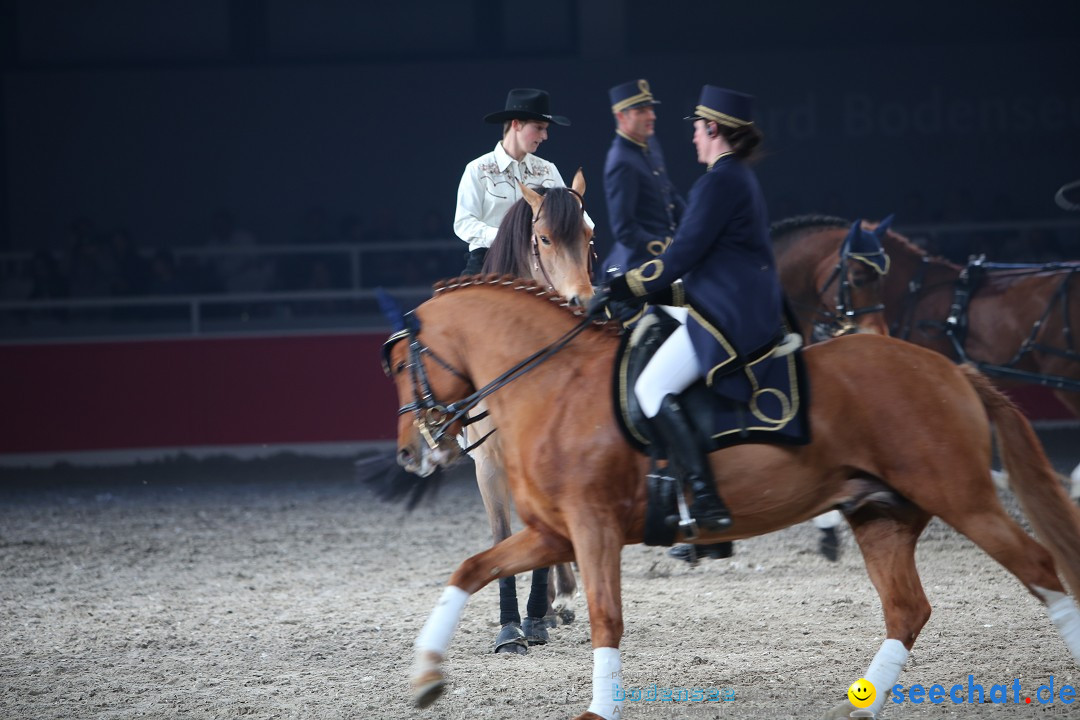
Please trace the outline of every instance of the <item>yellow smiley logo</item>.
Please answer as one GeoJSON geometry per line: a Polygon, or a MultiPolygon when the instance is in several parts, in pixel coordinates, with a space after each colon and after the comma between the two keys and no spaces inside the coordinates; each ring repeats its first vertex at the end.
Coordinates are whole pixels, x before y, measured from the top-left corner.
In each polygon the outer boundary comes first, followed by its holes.
{"type": "Polygon", "coordinates": [[[859,679],[850,686],[848,690],[848,699],[856,708],[864,708],[868,707],[873,703],[876,696],[876,690],[873,684],[864,679],[859,679]]]}

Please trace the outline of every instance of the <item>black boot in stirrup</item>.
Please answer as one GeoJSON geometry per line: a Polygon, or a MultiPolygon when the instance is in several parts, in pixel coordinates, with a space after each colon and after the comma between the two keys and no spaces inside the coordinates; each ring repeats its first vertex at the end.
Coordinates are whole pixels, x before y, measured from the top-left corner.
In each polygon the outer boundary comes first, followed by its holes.
{"type": "Polygon", "coordinates": [[[696,430],[689,421],[675,396],[668,394],[662,401],[659,413],[653,418],[652,422],[666,449],[670,465],[677,469],[682,483],[691,489],[694,498],[689,511],[701,530],[716,531],[727,529],[732,523],[729,511],[717,494],[703,445],[696,430]]]}

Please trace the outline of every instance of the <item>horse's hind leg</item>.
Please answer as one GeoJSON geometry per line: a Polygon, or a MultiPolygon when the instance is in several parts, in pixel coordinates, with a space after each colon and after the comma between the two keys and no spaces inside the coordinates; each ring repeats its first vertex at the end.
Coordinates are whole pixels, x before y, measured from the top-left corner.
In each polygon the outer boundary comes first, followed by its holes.
{"type": "MultiPolygon", "coordinates": [[[[493,546],[510,537],[510,498],[499,445],[494,436],[472,451],[478,485],[492,531],[493,546]]],[[[526,654],[529,642],[521,623],[515,577],[512,575],[499,580],[500,616],[500,630],[494,642],[494,652],[526,654]]],[[[487,420],[475,423],[472,431],[479,437],[488,432],[489,428],[487,420]]]]}
{"type": "MultiPolygon", "coordinates": [[[[915,563],[915,546],[930,517],[911,504],[898,508],[893,508],[888,515],[873,508],[865,508],[856,512],[848,519],[863,555],[869,577],[880,596],[886,628],[886,638],[863,677],[875,686],[876,694],[873,704],[864,709],[878,713],[885,701],[889,690],[896,682],[916,638],[930,616],[931,608],[920,581],[915,563]]],[[[830,710],[826,718],[847,718],[856,708],[846,701],[830,710]]]]}
{"type": "Polygon", "coordinates": [[[1046,605],[1049,615],[1075,659],[1080,663],[1080,611],[1060,581],[1053,558],[1048,550],[1032,538],[1003,511],[995,496],[986,503],[986,508],[979,512],[955,518],[941,516],[944,520],[970,539],[1020,580],[1028,590],[1046,605]]]}
{"type": "Polygon", "coordinates": [[[438,603],[429,617],[415,643],[415,663],[410,682],[417,707],[426,707],[436,700],[443,691],[445,681],[441,666],[452,636],[468,598],[492,580],[556,563],[568,561],[573,555],[569,542],[564,539],[542,534],[530,528],[526,528],[493,547],[464,561],[453,574],[438,603]]]}
{"type": "Polygon", "coordinates": [[[564,624],[570,624],[575,620],[574,597],[577,591],[577,584],[572,565],[568,562],[554,566],[555,574],[555,583],[549,583],[548,596],[551,609],[564,624]]]}

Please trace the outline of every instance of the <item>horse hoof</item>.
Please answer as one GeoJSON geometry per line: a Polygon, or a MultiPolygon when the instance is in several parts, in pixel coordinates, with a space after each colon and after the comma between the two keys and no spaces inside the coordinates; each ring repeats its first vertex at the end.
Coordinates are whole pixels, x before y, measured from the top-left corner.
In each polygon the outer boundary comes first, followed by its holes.
{"type": "Polygon", "coordinates": [[[851,713],[857,709],[850,702],[846,702],[837,705],[832,708],[823,715],[822,720],[847,720],[851,717],[851,713]]]}
{"type": "Polygon", "coordinates": [[[821,537],[819,541],[819,549],[822,555],[829,561],[836,562],[839,556],[839,539],[835,528],[823,528],[821,537]]]}
{"type": "Polygon", "coordinates": [[[529,645],[542,645],[547,643],[549,639],[545,618],[534,618],[528,617],[523,622],[522,629],[525,639],[529,645]]]}
{"type": "Polygon", "coordinates": [[[440,671],[431,670],[412,681],[414,705],[418,708],[427,708],[437,700],[443,692],[445,687],[445,679],[440,671]]]}
{"type": "Polygon", "coordinates": [[[563,625],[572,624],[576,618],[576,614],[573,608],[569,607],[563,607],[556,612],[563,625]]]}
{"type": "Polygon", "coordinates": [[[670,557],[687,562],[692,566],[696,566],[698,562],[698,556],[696,550],[692,544],[682,544],[670,548],[667,553],[670,557]]]}
{"type": "Polygon", "coordinates": [[[528,642],[520,624],[516,623],[508,623],[502,627],[496,639],[494,646],[494,653],[526,654],[528,649],[528,642]]]}
{"type": "Polygon", "coordinates": [[[552,629],[558,627],[558,616],[554,613],[552,613],[544,616],[544,623],[547,628],[552,629]]]}

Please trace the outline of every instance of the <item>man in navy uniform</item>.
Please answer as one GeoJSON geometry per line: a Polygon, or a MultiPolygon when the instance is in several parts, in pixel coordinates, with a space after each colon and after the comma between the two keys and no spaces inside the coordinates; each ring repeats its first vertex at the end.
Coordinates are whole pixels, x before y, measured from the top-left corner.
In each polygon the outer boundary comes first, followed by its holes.
{"type": "Polygon", "coordinates": [[[607,156],[604,175],[604,185],[610,224],[612,228],[615,245],[601,266],[602,280],[608,280],[638,266],[663,252],[670,243],[685,208],[685,202],[673,186],[667,173],[661,148],[654,134],[656,115],[654,107],[661,103],[652,94],[647,80],[639,79],[610,88],[609,94],[616,123],[616,134],[607,156]]]}

